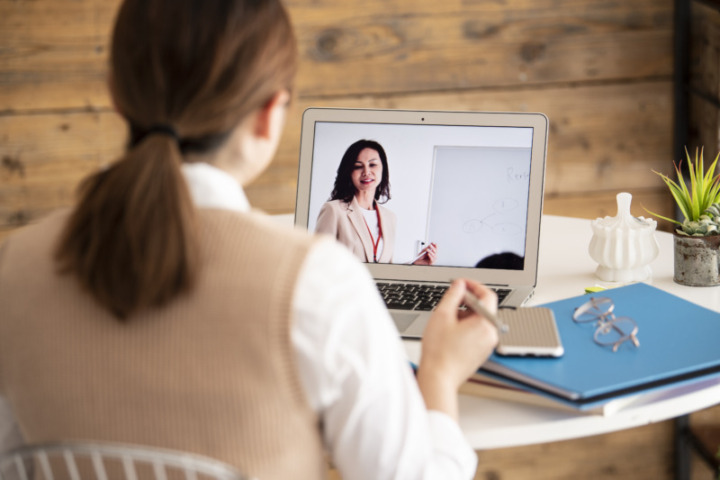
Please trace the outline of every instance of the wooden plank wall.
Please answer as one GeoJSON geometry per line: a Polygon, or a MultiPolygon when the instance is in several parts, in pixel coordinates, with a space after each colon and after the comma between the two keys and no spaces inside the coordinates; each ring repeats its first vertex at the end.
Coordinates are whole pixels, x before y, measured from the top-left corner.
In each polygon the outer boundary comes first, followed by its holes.
{"type": "MultiPolygon", "coordinates": [[[[614,196],[621,190],[635,194],[634,211],[643,215],[641,204],[658,212],[670,212],[669,199],[652,170],[668,171],[671,158],[672,121],[671,76],[672,0],[635,0],[631,2],[609,2],[605,0],[447,0],[287,0],[300,42],[301,67],[297,83],[297,97],[276,162],[247,192],[253,204],[275,214],[293,212],[300,115],[307,106],[327,106],[526,111],[542,111],[551,121],[545,212],[592,218],[615,213],[614,196]]],[[[0,236],[58,207],[71,204],[76,183],[89,172],[113,160],[124,145],[125,129],[112,109],[105,88],[109,31],[119,0],[0,0],[0,236]]]]}
{"type": "MultiPolygon", "coordinates": [[[[697,0],[690,2],[690,22],[689,27],[690,39],[690,69],[687,87],[689,140],[691,146],[703,146],[705,150],[704,158],[706,167],[720,151],[720,0],[697,0]]],[[[691,415],[691,427],[710,454],[720,453],[720,407],[716,407],[691,415]]],[[[695,456],[693,464],[693,478],[717,478],[718,472],[713,473],[705,463],[695,456]]]]}
{"type": "Polygon", "coordinates": [[[690,59],[690,70],[688,90],[689,116],[689,129],[690,143],[696,145],[702,145],[706,148],[705,159],[713,158],[720,150],[720,0],[706,2],[692,1],[691,6],[690,40],[691,44],[690,59]]]}
{"type": "MultiPolygon", "coordinates": [[[[622,190],[634,194],[633,210],[636,215],[646,215],[641,206],[666,214],[673,212],[668,195],[652,169],[669,172],[672,158],[672,0],[444,0],[287,0],[300,42],[301,67],[296,86],[297,95],[277,157],[270,169],[247,191],[253,205],[273,213],[293,212],[301,111],[308,106],[414,108],[455,110],[538,111],[548,114],[551,126],[548,157],[545,213],[593,218],[615,213],[615,195],[622,190]]],[[[120,0],[0,0],[0,238],[58,207],[72,204],[77,183],[88,173],[114,160],[124,146],[125,126],[112,109],[105,87],[109,30],[120,0]]],[[[604,478],[624,479],[671,478],[669,422],[630,431],[576,441],[480,453],[479,479],[604,478]]]]}
{"type": "MultiPolygon", "coordinates": [[[[641,203],[667,212],[667,196],[649,170],[666,169],[671,157],[671,61],[672,5],[668,0],[631,2],[528,0],[501,2],[477,1],[349,1],[332,8],[336,2],[295,0],[291,5],[301,40],[300,109],[309,105],[476,110],[543,111],[551,119],[545,212],[593,218],[615,212],[614,195],[621,190],[631,191],[641,203]],[[328,83],[327,79],[336,77],[340,66],[345,73],[341,81],[328,83]]],[[[292,201],[293,185],[288,185],[285,199],[279,198],[274,179],[260,180],[250,193],[267,205],[277,200],[277,209],[292,201]]],[[[288,132],[290,151],[282,151],[277,163],[294,172],[298,126],[291,123],[288,132]]]]}

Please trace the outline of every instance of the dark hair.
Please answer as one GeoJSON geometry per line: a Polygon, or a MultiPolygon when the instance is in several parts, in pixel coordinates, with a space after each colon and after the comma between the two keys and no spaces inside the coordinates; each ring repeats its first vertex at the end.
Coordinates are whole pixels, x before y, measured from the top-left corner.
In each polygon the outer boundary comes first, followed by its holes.
{"type": "Polygon", "coordinates": [[[330,200],[342,200],[348,203],[351,201],[356,192],[351,176],[356,162],[361,151],[367,148],[377,151],[380,157],[383,169],[381,182],[375,192],[375,200],[379,203],[385,203],[391,198],[390,193],[389,171],[386,153],[382,146],[377,141],[361,139],[349,146],[344,154],[338,168],[333,190],[331,194],[330,200]],[[381,196],[385,198],[380,202],[381,196]]]}
{"type": "Polygon", "coordinates": [[[109,84],[117,109],[130,125],[130,143],[127,153],[107,169],[87,178],[80,187],[80,200],[63,232],[56,253],[59,271],[75,273],[82,285],[102,305],[122,319],[143,308],[162,305],[193,286],[199,270],[198,242],[194,207],[180,168],[185,151],[206,153],[220,146],[243,119],[268,103],[279,90],[291,88],[296,69],[297,53],[296,42],[288,15],[279,0],[125,0],[120,8],[113,32],[109,84]]]}
{"type": "Polygon", "coordinates": [[[503,252],[490,255],[485,257],[478,262],[475,267],[478,268],[505,269],[522,270],[524,267],[524,256],[521,256],[512,252],[503,252]]]}

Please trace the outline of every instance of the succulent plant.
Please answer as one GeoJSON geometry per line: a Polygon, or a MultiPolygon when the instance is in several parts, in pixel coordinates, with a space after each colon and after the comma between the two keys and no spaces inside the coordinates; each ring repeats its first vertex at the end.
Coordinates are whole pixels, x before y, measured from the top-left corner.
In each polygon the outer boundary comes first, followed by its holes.
{"type": "Polygon", "coordinates": [[[676,230],[678,234],[690,236],[706,236],[720,234],[720,203],[714,203],[709,207],[708,207],[698,219],[697,221],[690,221],[686,219],[678,229],[676,230]]]}
{"type": "Polygon", "coordinates": [[[686,156],[688,161],[689,183],[685,181],[681,168],[677,164],[675,167],[677,182],[662,173],[656,172],[668,187],[677,205],[684,217],[684,221],[680,222],[649,211],[654,216],[676,224],[676,233],[692,236],[706,236],[720,234],[720,227],[718,211],[718,203],[720,203],[720,174],[714,174],[720,154],[715,159],[705,171],[702,150],[696,151],[694,162],[686,149],[686,156]]]}

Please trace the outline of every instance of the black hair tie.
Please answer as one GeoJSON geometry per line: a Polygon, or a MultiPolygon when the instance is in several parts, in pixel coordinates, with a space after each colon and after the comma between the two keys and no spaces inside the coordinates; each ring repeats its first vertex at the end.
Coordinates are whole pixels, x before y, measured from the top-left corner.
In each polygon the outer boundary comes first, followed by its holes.
{"type": "Polygon", "coordinates": [[[206,135],[202,137],[192,138],[180,138],[176,130],[170,124],[157,124],[146,129],[138,126],[133,122],[129,122],[130,134],[128,147],[133,148],[137,146],[150,135],[157,134],[166,135],[174,139],[183,154],[190,153],[203,153],[211,151],[221,146],[232,132],[232,130],[224,132],[206,135]]]}
{"type": "Polygon", "coordinates": [[[169,136],[179,143],[180,138],[177,132],[171,125],[167,124],[160,124],[149,127],[151,128],[147,129],[143,137],[146,137],[154,134],[158,134],[165,135],[169,136]]]}

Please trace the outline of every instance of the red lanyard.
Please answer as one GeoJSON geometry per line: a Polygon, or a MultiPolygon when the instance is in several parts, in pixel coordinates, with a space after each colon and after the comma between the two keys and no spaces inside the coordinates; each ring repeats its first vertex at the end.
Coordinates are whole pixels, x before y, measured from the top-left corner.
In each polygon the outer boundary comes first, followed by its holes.
{"type": "Polygon", "coordinates": [[[382,237],[382,230],[381,219],[379,211],[379,207],[375,204],[376,215],[377,213],[378,227],[378,235],[377,240],[374,240],[372,233],[369,228],[366,221],[365,222],[367,230],[370,235],[373,247],[373,262],[378,264],[377,252],[379,245],[380,240],[382,237]]]}

